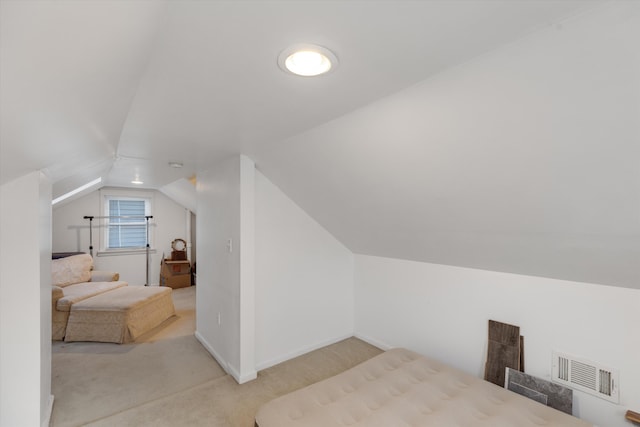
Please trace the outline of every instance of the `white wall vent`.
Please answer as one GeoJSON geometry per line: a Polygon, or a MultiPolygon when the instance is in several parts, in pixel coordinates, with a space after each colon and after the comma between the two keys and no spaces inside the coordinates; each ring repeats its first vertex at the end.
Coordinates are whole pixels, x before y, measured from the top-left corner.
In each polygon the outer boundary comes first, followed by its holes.
{"type": "Polygon", "coordinates": [[[572,389],[582,391],[615,403],[619,403],[619,373],[617,370],[608,368],[600,364],[563,353],[553,351],[552,374],[552,381],[562,384],[572,389]]]}

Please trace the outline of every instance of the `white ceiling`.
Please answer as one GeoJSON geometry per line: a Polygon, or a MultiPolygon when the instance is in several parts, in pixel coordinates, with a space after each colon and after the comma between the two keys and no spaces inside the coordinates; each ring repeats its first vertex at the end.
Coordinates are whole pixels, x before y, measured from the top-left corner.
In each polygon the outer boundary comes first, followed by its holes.
{"type": "MultiPolygon", "coordinates": [[[[629,285],[629,277],[609,279],[594,274],[567,276],[562,268],[537,269],[509,254],[509,248],[525,246],[527,241],[536,241],[525,225],[528,210],[505,206],[514,219],[498,224],[487,218],[506,218],[486,208],[482,221],[463,214],[474,203],[504,207],[505,186],[492,187],[496,173],[481,174],[502,167],[504,159],[519,154],[508,150],[503,155],[488,156],[462,145],[443,151],[411,148],[411,138],[398,138],[396,123],[388,123],[389,114],[410,113],[403,95],[391,95],[410,87],[419,88],[451,69],[509,45],[527,35],[601,4],[593,1],[481,1],[89,1],[2,1],[0,17],[0,182],[5,183],[31,170],[46,169],[54,181],[54,197],[102,175],[105,185],[128,186],[137,173],[147,186],[173,192],[189,177],[234,153],[244,153],[257,160],[258,167],[325,227],[356,252],[539,275],[629,285]],[[340,61],[337,71],[313,80],[283,73],[277,66],[277,55],[291,44],[306,42],[332,48],[340,61]],[[485,196],[480,200],[444,164],[465,164],[472,172],[465,178],[477,180],[485,196]],[[397,139],[392,150],[371,151],[384,146],[382,136],[397,139]],[[182,170],[168,167],[170,160],[184,163],[182,170]],[[433,202],[448,200],[442,210],[433,209],[433,202]],[[480,155],[484,170],[469,160],[480,155]],[[420,165],[429,165],[428,173],[418,172],[420,165]],[[353,167],[366,160],[367,167],[353,167]]],[[[548,240],[540,239],[533,250],[520,255],[542,256],[548,240]]],[[[551,221],[552,228],[565,223],[551,221]]],[[[518,175],[517,165],[508,170],[518,175]]]]}
{"type": "Polygon", "coordinates": [[[251,155],[268,150],[273,143],[326,122],[373,101],[579,11],[592,3],[581,1],[227,1],[89,1],[1,1],[1,138],[2,158],[0,179],[2,183],[35,169],[47,169],[56,183],[53,193],[62,193],[85,179],[85,175],[103,174],[107,185],[128,186],[137,171],[148,187],[157,188],[193,173],[222,156],[242,152],[251,155]],[[329,46],[340,59],[339,72],[313,80],[284,74],[276,65],[278,53],[299,41],[329,46]],[[171,170],[166,163],[176,160],[186,164],[182,171],[171,170]]]}

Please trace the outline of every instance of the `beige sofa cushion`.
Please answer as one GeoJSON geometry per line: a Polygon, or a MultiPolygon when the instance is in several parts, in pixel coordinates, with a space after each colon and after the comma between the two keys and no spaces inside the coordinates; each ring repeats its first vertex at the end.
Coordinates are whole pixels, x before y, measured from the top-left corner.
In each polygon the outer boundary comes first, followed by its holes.
{"type": "Polygon", "coordinates": [[[88,282],[91,278],[91,271],[93,264],[93,258],[88,254],[82,254],[58,259],[51,261],[52,275],[52,285],[62,287],[66,287],[77,283],[88,282]]]}
{"type": "Polygon", "coordinates": [[[110,282],[91,282],[75,284],[64,287],[64,296],[58,300],[56,307],[58,311],[70,311],[72,305],[75,303],[120,287],[128,286],[128,283],[123,281],[114,281],[110,282]]]}
{"type": "Polygon", "coordinates": [[[91,281],[96,282],[100,282],[119,281],[119,273],[115,272],[108,271],[104,271],[93,270],[91,273],[91,281]]]}

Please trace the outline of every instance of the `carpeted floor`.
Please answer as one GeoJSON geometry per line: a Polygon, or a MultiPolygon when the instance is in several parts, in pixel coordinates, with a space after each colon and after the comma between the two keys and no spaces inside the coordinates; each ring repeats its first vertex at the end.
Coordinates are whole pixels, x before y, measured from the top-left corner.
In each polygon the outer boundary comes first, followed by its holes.
{"type": "Polygon", "coordinates": [[[195,328],[195,287],[174,290],[174,301],[178,315],[132,344],[121,345],[102,343],[54,343],[52,361],[52,389],[55,399],[51,425],[55,427],[88,425],[95,426],[212,426],[253,427],[255,414],[260,406],[274,398],[341,372],[380,353],[379,349],[353,337],[259,372],[257,380],[241,385],[228,376],[193,336],[195,328]]]}

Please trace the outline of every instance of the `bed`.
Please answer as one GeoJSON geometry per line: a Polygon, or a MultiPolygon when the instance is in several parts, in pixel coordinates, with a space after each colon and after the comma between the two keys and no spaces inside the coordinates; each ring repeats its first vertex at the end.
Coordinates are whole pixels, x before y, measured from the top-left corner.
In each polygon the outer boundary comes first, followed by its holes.
{"type": "Polygon", "coordinates": [[[340,374],[278,398],[262,406],[256,414],[256,427],[301,427],[363,426],[382,427],[404,426],[465,427],[473,426],[510,427],[543,426],[584,427],[592,425],[581,420],[551,408],[439,362],[405,349],[391,349],[340,374]]]}

